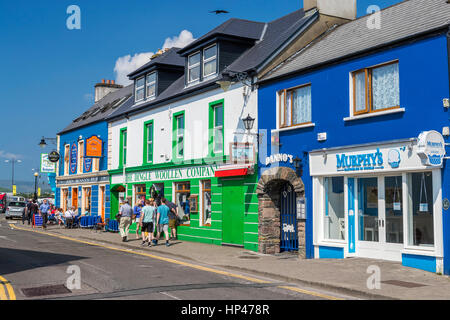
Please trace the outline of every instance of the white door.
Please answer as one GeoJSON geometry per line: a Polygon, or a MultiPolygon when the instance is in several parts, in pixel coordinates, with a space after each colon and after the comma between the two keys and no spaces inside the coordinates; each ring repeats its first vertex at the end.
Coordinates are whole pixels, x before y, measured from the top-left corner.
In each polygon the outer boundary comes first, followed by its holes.
{"type": "Polygon", "coordinates": [[[402,175],[392,176],[366,177],[357,179],[357,195],[356,197],[357,207],[356,231],[358,229],[356,251],[356,255],[361,257],[383,259],[397,261],[401,261],[401,251],[403,247],[403,196],[402,192],[403,188],[403,179],[402,175]]]}

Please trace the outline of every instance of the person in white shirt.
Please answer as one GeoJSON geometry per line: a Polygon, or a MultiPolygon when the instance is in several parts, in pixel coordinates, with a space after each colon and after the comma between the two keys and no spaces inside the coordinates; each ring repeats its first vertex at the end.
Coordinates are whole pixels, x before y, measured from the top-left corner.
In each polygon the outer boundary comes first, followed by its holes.
{"type": "Polygon", "coordinates": [[[68,208],[70,209],[64,213],[64,217],[66,221],[66,228],[72,228],[73,226],[74,216],[76,215],[75,212],[75,207],[71,206],[73,207],[68,208]]]}

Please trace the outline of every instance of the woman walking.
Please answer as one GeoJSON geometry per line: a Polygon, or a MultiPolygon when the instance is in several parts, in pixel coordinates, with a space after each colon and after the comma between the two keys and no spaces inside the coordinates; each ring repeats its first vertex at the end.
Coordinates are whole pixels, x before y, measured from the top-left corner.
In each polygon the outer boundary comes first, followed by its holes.
{"type": "Polygon", "coordinates": [[[148,246],[150,247],[152,246],[154,226],[154,222],[156,214],[156,208],[154,205],[154,201],[152,200],[146,200],[145,202],[146,206],[142,209],[141,216],[139,223],[141,227],[142,237],[142,246],[144,246],[148,241],[148,246]],[[147,231],[148,236],[144,235],[147,231]]]}

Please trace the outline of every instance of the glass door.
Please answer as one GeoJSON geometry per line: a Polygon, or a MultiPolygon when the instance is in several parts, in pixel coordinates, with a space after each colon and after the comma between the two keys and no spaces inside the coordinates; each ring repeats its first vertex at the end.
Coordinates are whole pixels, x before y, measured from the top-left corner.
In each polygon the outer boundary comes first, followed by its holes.
{"type": "Polygon", "coordinates": [[[358,241],[379,242],[381,237],[380,233],[382,226],[382,221],[379,216],[379,205],[378,201],[379,197],[378,178],[359,178],[358,181],[358,241]]]}

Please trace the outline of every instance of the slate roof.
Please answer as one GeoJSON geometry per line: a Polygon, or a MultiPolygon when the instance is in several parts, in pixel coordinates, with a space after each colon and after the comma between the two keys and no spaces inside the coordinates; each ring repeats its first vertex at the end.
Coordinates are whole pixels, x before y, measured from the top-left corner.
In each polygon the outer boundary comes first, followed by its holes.
{"type": "Polygon", "coordinates": [[[146,69],[147,69],[154,65],[160,65],[184,67],[185,61],[186,60],[177,53],[177,51],[181,48],[176,48],[174,47],[165,52],[147,63],[141,67],[129,74],[128,77],[135,75],[146,69]]]}
{"type": "Polygon", "coordinates": [[[319,40],[299,52],[263,78],[262,82],[296,73],[308,68],[328,63],[356,54],[371,50],[381,46],[394,43],[409,37],[413,37],[420,34],[448,26],[450,22],[450,4],[445,0],[407,0],[387,8],[381,11],[381,29],[368,29],[367,23],[370,16],[368,15],[342,25],[319,40]]]}
{"type": "Polygon", "coordinates": [[[179,54],[182,54],[187,51],[210,38],[221,35],[248,39],[253,40],[259,40],[264,29],[266,23],[246,20],[234,18],[231,18],[225,22],[204,35],[194,41],[185,47],[178,51],[179,54]]]}
{"type": "MultiPolygon", "coordinates": [[[[180,50],[176,51],[180,55],[190,49],[208,40],[208,38],[220,35],[225,35],[251,39],[255,40],[255,45],[246,51],[225,70],[237,72],[249,71],[260,66],[282,45],[289,40],[300,30],[318,17],[316,10],[311,10],[306,13],[301,9],[268,23],[264,23],[238,19],[231,19],[217,27],[187,46],[180,50]]],[[[174,82],[165,90],[153,100],[135,105],[124,105],[120,107],[108,116],[107,120],[111,120],[122,116],[128,113],[135,113],[173,101],[214,88],[220,87],[215,83],[223,77],[219,74],[217,77],[197,84],[192,86],[185,87],[185,74],[174,82]]],[[[139,70],[141,70],[148,67],[143,66],[139,70]]]]}
{"type": "Polygon", "coordinates": [[[110,93],[96,103],[90,108],[85,112],[77,118],[68,126],[58,133],[58,135],[77,129],[96,122],[103,121],[120,107],[126,106],[130,106],[134,104],[134,99],[131,99],[133,91],[134,85],[130,85],[125,87],[114,92],[110,93]]]}

